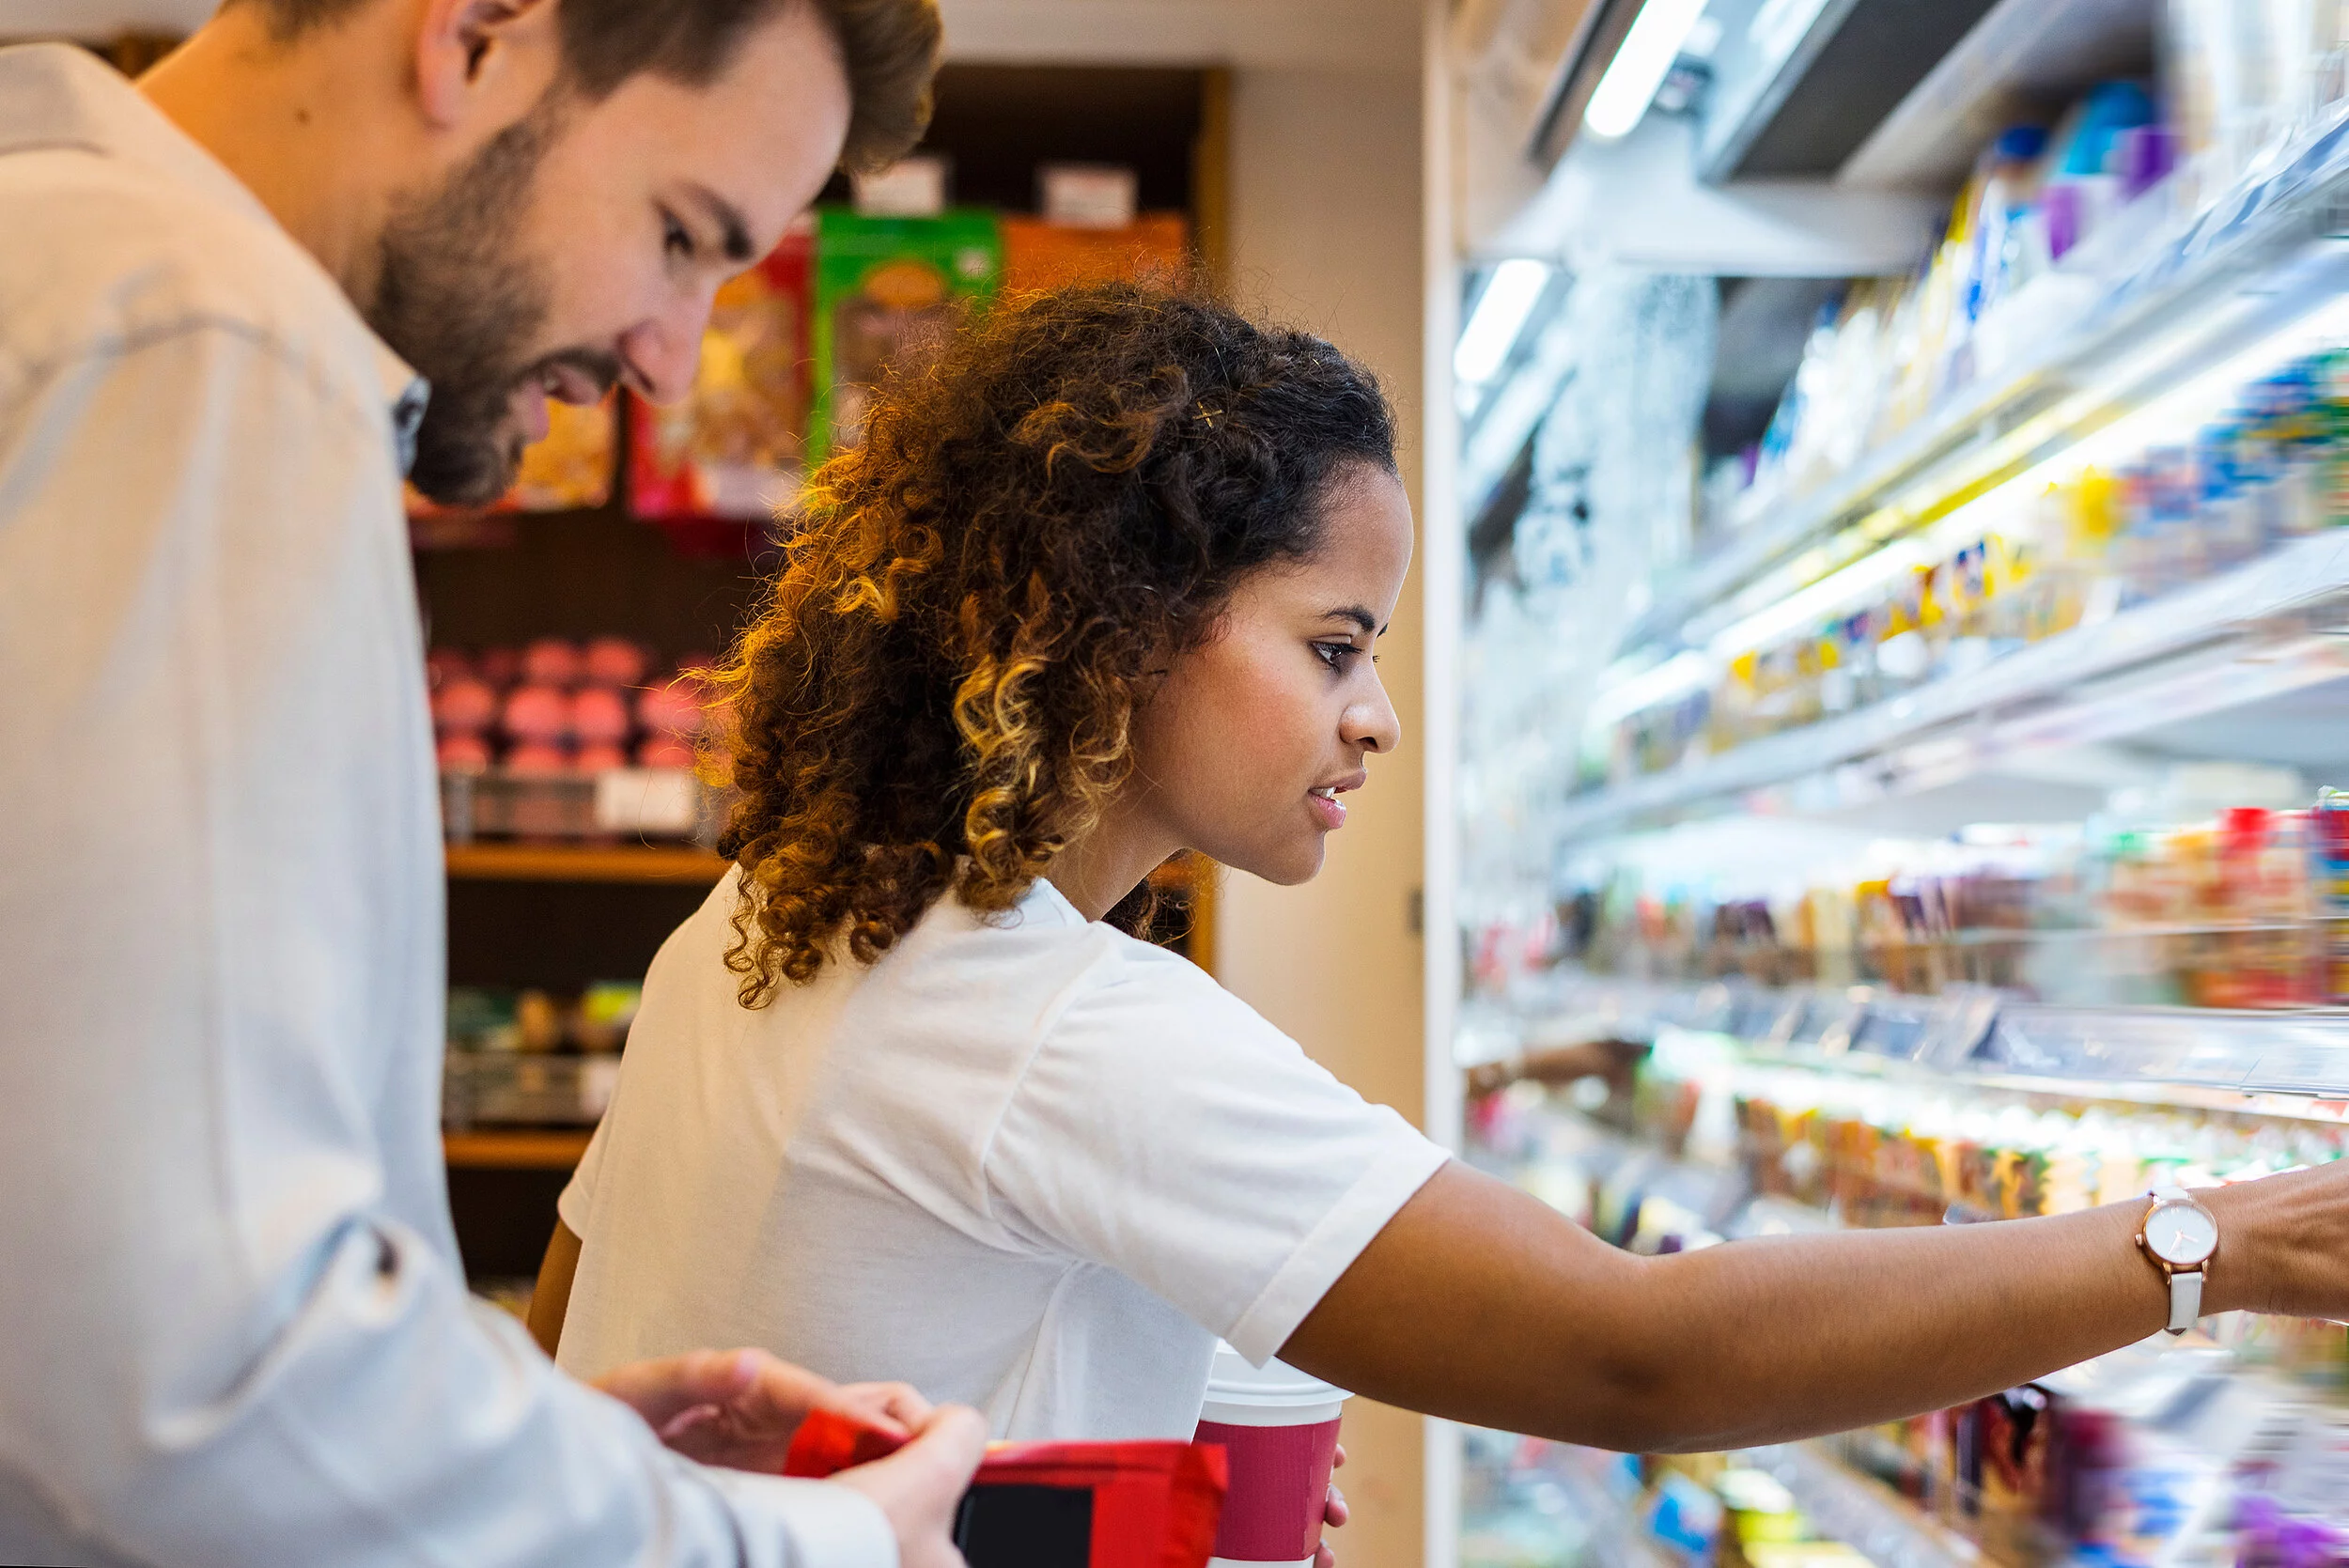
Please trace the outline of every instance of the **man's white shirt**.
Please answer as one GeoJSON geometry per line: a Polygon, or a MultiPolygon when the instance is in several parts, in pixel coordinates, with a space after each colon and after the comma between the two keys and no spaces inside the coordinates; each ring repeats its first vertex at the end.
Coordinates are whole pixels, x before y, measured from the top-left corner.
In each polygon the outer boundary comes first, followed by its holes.
{"type": "Polygon", "coordinates": [[[449,1223],[437,1126],[443,990],[441,846],[418,618],[397,477],[422,391],[324,272],[232,176],[92,56],[50,44],[0,52],[0,1562],[219,1566],[749,1564],[791,1568],[894,1568],[894,1545],[880,1511],[847,1487],[705,1469],[664,1451],[632,1411],[559,1374],[510,1321],[467,1296],[449,1223]]]}

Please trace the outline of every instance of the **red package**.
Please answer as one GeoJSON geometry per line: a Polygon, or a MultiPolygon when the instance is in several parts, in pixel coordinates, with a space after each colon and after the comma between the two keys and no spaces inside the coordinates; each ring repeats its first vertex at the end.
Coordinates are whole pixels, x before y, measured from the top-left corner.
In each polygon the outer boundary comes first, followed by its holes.
{"type": "MultiPolygon", "coordinates": [[[[1172,1441],[992,1444],[957,1512],[955,1540],[972,1568],[1205,1568],[1215,1539],[1227,1482],[1227,1467],[1221,1447],[1172,1441]]],[[[839,1415],[818,1411],[805,1421],[788,1451],[784,1474],[817,1479],[886,1455],[898,1446],[897,1440],[839,1415]]]]}

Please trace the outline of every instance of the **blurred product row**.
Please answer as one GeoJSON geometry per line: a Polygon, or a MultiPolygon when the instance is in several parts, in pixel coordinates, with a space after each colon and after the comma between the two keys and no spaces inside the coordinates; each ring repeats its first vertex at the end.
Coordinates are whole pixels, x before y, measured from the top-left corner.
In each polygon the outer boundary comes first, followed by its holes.
{"type": "Polygon", "coordinates": [[[542,637],[521,648],[490,646],[475,653],[443,646],[429,650],[428,667],[446,837],[458,844],[487,837],[558,840],[641,838],[713,839],[721,797],[694,772],[712,715],[708,677],[715,660],[704,652],[664,661],[633,640],[609,635],[581,642],[542,637]]]}
{"type": "Polygon", "coordinates": [[[2033,1001],[2071,1005],[2254,1008],[2349,1005],[2349,810],[2327,789],[2312,810],[2234,804],[2210,812],[2201,792],[2251,784],[2269,800],[2305,796],[2290,772],[2217,764],[2174,768],[2170,791],[2125,791],[2086,823],[1979,824],[1944,839],[1854,839],[1841,856],[1823,853],[1815,837],[1798,852],[1730,860],[1726,830],[1702,822],[1585,852],[1571,867],[1553,931],[1534,935],[1544,951],[1482,954],[1477,966],[1488,982],[1504,982],[1511,965],[1553,963],[1650,981],[1740,977],[1764,986],[1875,986],[1928,995],[1958,984],[1997,986],[2033,1001]]]}
{"type": "Polygon", "coordinates": [[[2154,8],[2159,92],[2138,80],[2110,80],[2092,86],[2055,116],[2018,120],[1987,142],[1946,218],[1939,240],[1910,275],[1857,282],[1824,315],[1763,441],[1707,477],[1718,525],[1748,526],[1775,501],[1812,490],[1975,382],[1998,380],[2137,264],[2180,216],[2199,212],[2283,163],[2296,137],[2329,127],[2349,87],[2349,25],[2331,0],[2177,0],[2154,8]]]}
{"type": "MultiPolygon", "coordinates": [[[[1482,1566],[1557,1561],[1561,1534],[1579,1538],[1570,1557],[1642,1568],[1954,1567],[1955,1563],[2111,1565],[2329,1563],[2349,1545],[2349,1343],[2341,1325],[2230,1313],[2212,1317],[2175,1347],[2166,1337],[1966,1405],[1798,1445],[1718,1455],[1626,1457],[1482,1433],[1470,1439],[1464,1562],[1482,1566]]],[[[1579,1094],[1579,1110],[1522,1087],[1481,1103],[1471,1122],[1471,1157],[1517,1182],[1617,1245],[1649,1255],[1702,1248],[1731,1236],[2003,1219],[2070,1211],[2139,1193],[2157,1179],[2213,1185],[2339,1157],[2349,1149],[2344,1104],[2254,1096],[2223,1110],[2098,1099],[2091,1090],[2029,1090],[1759,1053],[1715,1035],[1664,1030],[1629,1095],[1579,1094]]]]}
{"type": "Polygon", "coordinates": [[[1703,654],[1682,655],[1655,700],[1599,726],[1581,761],[1585,786],[1619,784],[1890,700],[1932,682],[1972,675],[2014,650],[2106,622],[2117,614],[2349,521],[2349,352],[2331,349],[2295,359],[2245,386],[2223,411],[2192,434],[2099,462],[2076,450],[2040,483],[2009,483],[1793,600],[1725,629],[1703,654]]]}
{"type": "Polygon", "coordinates": [[[576,997],[559,998],[544,990],[452,986],[448,996],[448,1051],[443,1080],[443,1125],[453,1130],[483,1126],[591,1126],[599,1119],[616,1080],[619,1052],[642,999],[642,985],[634,982],[598,982],[576,997]]]}

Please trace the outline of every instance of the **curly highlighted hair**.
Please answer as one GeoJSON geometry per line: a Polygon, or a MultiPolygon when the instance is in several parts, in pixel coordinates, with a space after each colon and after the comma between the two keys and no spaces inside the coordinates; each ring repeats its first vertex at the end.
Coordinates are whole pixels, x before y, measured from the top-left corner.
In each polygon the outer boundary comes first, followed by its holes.
{"type": "Polygon", "coordinates": [[[1327,343],[1304,333],[1262,326],[1210,300],[1133,285],[1103,283],[1004,302],[956,337],[934,367],[895,383],[876,402],[863,444],[819,468],[798,502],[782,570],[716,683],[729,722],[721,745],[738,799],[719,848],[744,870],[729,962],[746,1006],[814,978],[830,958],[873,963],[950,890],[975,911],[1009,910],[1065,846],[1084,832],[1132,769],[1132,722],[1173,658],[1206,640],[1242,576],[1315,549],[1325,494],[1350,464],[1393,467],[1394,416],[1372,376],[1327,343]]]}

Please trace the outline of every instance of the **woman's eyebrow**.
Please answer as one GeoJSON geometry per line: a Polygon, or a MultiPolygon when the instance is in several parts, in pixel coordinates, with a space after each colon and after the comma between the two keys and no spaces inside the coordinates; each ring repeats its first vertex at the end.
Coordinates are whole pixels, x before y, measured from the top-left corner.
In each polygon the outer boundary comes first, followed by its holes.
{"type": "Polygon", "coordinates": [[[1382,635],[1387,629],[1378,625],[1377,617],[1365,608],[1359,606],[1344,606],[1325,612],[1325,619],[1351,621],[1363,632],[1375,637],[1382,635]]]}

